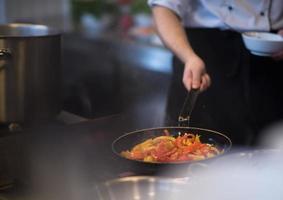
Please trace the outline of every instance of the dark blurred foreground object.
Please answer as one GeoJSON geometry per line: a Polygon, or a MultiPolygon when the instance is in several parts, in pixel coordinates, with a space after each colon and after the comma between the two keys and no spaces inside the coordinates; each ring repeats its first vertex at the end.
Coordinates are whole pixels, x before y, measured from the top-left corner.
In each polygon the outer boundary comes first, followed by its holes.
{"type": "Polygon", "coordinates": [[[23,123],[51,119],[57,115],[61,108],[60,92],[61,82],[61,65],[60,61],[61,53],[61,36],[58,31],[44,25],[28,24],[8,24],[0,26],[0,124],[23,123]]]}

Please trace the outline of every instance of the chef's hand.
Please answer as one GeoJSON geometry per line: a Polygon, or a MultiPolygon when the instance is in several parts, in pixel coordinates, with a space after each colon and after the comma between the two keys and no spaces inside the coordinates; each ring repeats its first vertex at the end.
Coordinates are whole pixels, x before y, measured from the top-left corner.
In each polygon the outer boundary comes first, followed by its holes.
{"type": "Polygon", "coordinates": [[[205,64],[201,58],[200,58],[196,55],[192,56],[190,56],[190,58],[185,62],[185,66],[183,74],[183,83],[185,86],[187,90],[196,89],[200,88],[200,91],[204,91],[205,90],[210,86],[211,82],[210,76],[207,73],[205,69],[205,64]]]}
{"type": "MultiPolygon", "coordinates": [[[[274,60],[279,60],[277,61],[282,60],[283,60],[283,50],[281,51],[277,53],[276,53],[272,56],[274,60]]],[[[283,38],[283,29],[282,29],[278,31],[278,35],[279,33],[283,38]]]]}

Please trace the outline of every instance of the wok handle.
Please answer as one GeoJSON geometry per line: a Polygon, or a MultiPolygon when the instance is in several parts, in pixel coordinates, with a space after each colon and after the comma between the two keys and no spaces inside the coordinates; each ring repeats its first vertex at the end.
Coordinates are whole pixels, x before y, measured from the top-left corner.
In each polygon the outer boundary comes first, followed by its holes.
{"type": "Polygon", "coordinates": [[[191,113],[193,109],[199,93],[201,91],[198,89],[191,89],[187,95],[181,111],[178,118],[178,125],[182,127],[189,127],[190,120],[191,114],[191,113]]]}

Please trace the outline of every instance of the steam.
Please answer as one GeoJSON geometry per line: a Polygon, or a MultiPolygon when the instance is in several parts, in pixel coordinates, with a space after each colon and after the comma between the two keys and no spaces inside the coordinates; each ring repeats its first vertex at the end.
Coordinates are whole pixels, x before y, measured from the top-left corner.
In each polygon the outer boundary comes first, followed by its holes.
{"type": "Polygon", "coordinates": [[[260,149],[249,149],[251,150],[240,149],[221,158],[210,165],[194,171],[194,173],[190,173],[191,181],[186,186],[176,199],[184,199],[187,197],[193,197],[194,200],[208,199],[213,200],[217,200],[221,199],[230,200],[248,199],[253,200],[265,200],[269,199],[278,200],[283,199],[283,192],[282,188],[283,182],[283,175],[282,171],[283,167],[283,122],[279,122],[265,129],[262,133],[259,139],[260,149]]]}
{"type": "Polygon", "coordinates": [[[195,173],[190,182],[177,199],[183,199],[187,196],[192,196],[194,200],[208,199],[213,200],[225,199],[229,200],[248,199],[260,200],[273,199],[283,199],[283,192],[281,187],[283,183],[283,175],[282,171],[283,167],[282,151],[272,150],[260,151],[254,150],[250,151],[232,154],[205,169],[195,173]]]}
{"type": "Polygon", "coordinates": [[[279,149],[283,149],[283,121],[280,121],[268,127],[262,132],[259,144],[265,148],[279,149]]]}

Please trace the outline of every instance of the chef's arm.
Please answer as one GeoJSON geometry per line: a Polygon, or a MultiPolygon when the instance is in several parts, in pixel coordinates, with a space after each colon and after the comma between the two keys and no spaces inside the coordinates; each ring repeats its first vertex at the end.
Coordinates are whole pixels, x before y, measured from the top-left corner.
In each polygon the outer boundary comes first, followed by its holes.
{"type": "Polygon", "coordinates": [[[194,52],[187,38],[185,31],[179,18],[174,12],[167,8],[160,6],[153,6],[152,11],[158,33],[165,46],[172,50],[177,57],[184,63],[185,67],[183,77],[183,82],[186,88],[189,90],[192,88],[201,88],[201,90],[205,90],[210,84],[210,78],[205,69],[205,65],[201,58],[194,52]]]}

